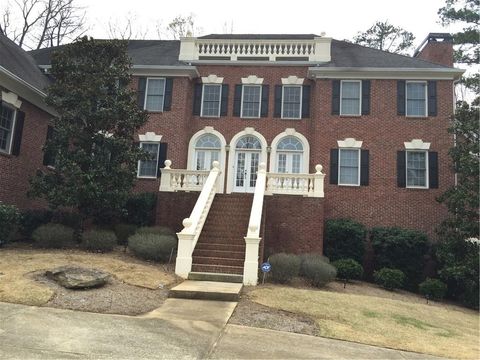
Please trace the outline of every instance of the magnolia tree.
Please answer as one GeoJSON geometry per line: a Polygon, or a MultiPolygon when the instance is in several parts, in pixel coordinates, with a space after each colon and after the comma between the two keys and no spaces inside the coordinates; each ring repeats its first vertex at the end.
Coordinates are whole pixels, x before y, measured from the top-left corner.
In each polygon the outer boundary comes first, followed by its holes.
{"type": "Polygon", "coordinates": [[[48,90],[46,101],[59,115],[53,119],[53,134],[47,141],[44,151],[53,166],[48,170],[38,173],[31,180],[31,196],[45,198],[52,208],[69,207],[77,209],[85,218],[90,217],[100,220],[120,213],[124,207],[129,193],[134,183],[137,161],[146,157],[143,151],[134,145],[134,132],[147,121],[146,114],[138,108],[133,91],[129,88],[131,63],[126,51],[128,43],[117,40],[96,40],[83,38],[52,54],[51,76],[55,80],[48,90]]]}

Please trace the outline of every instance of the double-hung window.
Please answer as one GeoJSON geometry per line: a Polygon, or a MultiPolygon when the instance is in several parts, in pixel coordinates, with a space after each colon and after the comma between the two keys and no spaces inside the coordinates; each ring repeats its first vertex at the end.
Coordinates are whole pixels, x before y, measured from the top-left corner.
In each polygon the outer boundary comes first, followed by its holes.
{"type": "Polygon", "coordinates": [[[339,149],[339,156],[338,185],[360,186],[360,149],[339,149]]]}
{"type": "Polygon", "coordinates": [[[12,108],[8,106],[1,102],[0,113],[0,152],[11,153],[11,149],[13,134],[15,119],[15,115],[16,111],[12,108]]]}
{"type": "Polygon", "coordinates": [[[406,151],[406,186],[410,188],[428,188],[428,151],[406,151]]]}
{"type": "Polygon", "coordinates": [[[202,103],[201,116],[208,117],[219,117],[220,115],[221,96],[222,88],[222,84],[204,84],[202,94],[202,103]]]}
{"type": "Polygon", "coordinates": [[[285,119],[300,119],[301,117],[302,111],[301,107],[302,103],[302,86],[292,85],[284,85],[282,88],[282,104],[281,117],[285,119]]]}
{"type": "Polygon", "coordinates": [[[411,82],[406,82],[406,116],[412,116],[423,117],[427,116],[427,82],[411,82]]]}
{"type": "Polygon", "coordinates": [[[260,118],[261,98],[262,85],[243,85],[242,97],[242,101],[241,118],[260,118]]]}
{"type": "Polygon", "coordinates": [[[163,111],[164,106],[165,88],[165,78],[147,78],[145,101],[144,109],[148,111],[157,111],[155,112],[163,111]]]}
{"type": "Polygon", "coordinates": [[[356,116],[361,115],[361,81],[343,80],[341,82],[341,94],[340,111],[340,115],[351,115],[356,116]]]}
{"type": "Polygon", "coordinates": [[[148,155],[148,160],[140,160],[138,166],[138,178],[157,178],[159,151],[160,143],[156,142],[141,142],[140,146],[148,155]]]}

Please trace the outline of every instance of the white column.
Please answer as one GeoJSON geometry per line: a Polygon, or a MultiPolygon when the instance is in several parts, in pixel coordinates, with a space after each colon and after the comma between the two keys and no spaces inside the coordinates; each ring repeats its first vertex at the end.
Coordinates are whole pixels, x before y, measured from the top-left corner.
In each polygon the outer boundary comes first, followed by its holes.
{"type": "Polygon", "coordinates": [[[258,274],[259,244],[262,238],[258,237],[245,237],[246,248],[245,257],[244,268],[243,281],[244,285],[257,285],[258,279],[258,274]]]}
{"type": "Polygon", "coordinates": [[[191,272],[192,264],[192,250],[195,234],[190,231],[191,226],[192,222],[189,218],[185,218],[182,223],[184,228],[181,232],[177,233],[178,241],[178,249],[177,253],[175,270],[175,274],[183,278],[187,278],[189,273],[191,272]]]}
{"type": "Polygon", "coordinates": [[[172,163],[171,160],[165,160],[165,166],[161,171],[161,178],[159,191],[168,192],[172,192],[174,191],[171,185],[171,167],[170,167],[172,163]]]}
{"type": "Polygon", "coordinates": [[[315,167],[316,171],[314,175],[314,186],[313,197],[324,197],[324,180],[325,174],[322,173],[322,169],[323,169],[322,165],[317,164],[315,167]]]}

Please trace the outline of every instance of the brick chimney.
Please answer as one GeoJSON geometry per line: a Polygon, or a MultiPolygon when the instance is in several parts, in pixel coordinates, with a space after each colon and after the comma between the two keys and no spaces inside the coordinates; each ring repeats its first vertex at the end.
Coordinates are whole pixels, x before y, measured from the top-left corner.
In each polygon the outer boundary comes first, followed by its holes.
{"type": "Polygon", "coordinates": [[[414,57],[435,63],[451,67],[453,66],[453,38],[451,34],[447,33],[429,33],[427,37],[426,37],[415,51],[414,57]]]}

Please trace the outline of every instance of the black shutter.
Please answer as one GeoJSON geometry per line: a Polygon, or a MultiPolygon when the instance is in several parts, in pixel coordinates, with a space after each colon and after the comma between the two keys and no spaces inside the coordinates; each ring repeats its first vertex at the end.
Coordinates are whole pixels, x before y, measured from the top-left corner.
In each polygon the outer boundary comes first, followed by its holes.
{"type": "Polygon", "coordinates": [[[337,149],[331,149],[330,152],[330,184],[338,184],[338,168],[339,154],[339,150],[337,149]]]}
{"type": "Polygon", "coordinates": [[[428,152],[429,174],[428,173],[429,179],[429,188],[435,189],[438,188],[439,183],[438,174],[438,153],[436,152],[428,152]]]}
{"type": "Polygon", "coordinates": [[[242,116],[241,115],[241,109],[242,89],[242,85],[240,84],[236,84],[238,85],[235,85],[234,99],[233,110],[233,116],[238,117],[242,116]]]}
{"type": "Polygon", "coordinates": [[[435,81],[428,81],[428,92],[427,90],[428,96],[428,116],[437,116],[437,82],[435,81]]]}
{"type": "Polygon", "coordinates": [[[281,117],[282,99],[282,85],[275,85],[275,92],[274,113],[274,117],[280,118],[281,117]]]}
{"type": "Polygon", "coordinates": [[[193,115],[200,115],[201,109],[202,93],[203,85],[201,84],[195,84],[194,92],[193,111],[193,115]]]}
{"type": "Polygon", "coordinates": [[[266,117],[268,116],[269,98],[269,85],[263,85],[262,88],[261,107],[261,117],[266,117]]]}
{"type": "Polygon", "coordinates": [[[171,109],[172,101],[173,83],[173,79],[171,78],[166,78],[165,88],[164,103],[163,111],[170,111],[171,109]]]}
{"type": "Polygon", "coordinates": [[[309,118],[310,116],[310,103],[311,89],[310,85],[305,85],[303,86],[302,95],[302,118],[309,118]]]}
{"type": "Polygon", "coordinates": [[[405,116],[406,100],[406,82],[403,80],[398,80],[397,83],[397,115],[404,116],[405,116]]]}
{"type": "Polygon", "coordinates": [[[220,116],[227,116],[228,108],[229,85],[225,84],[223,85],[222,86],[221,97],[221,101],[220,116]]]}
{"type": "Polygon", "coordinates": [[[397,186],[400,187],[405,188],[406,186],[406,152],[404,151],[397,151],[397,186]]]}
{"type": "Polygon", "coordinates": [[[15,125],[14,129],[12,147],[12,155],[18,156],[20,153],[23,129],[24,125],[25,113],[21,111],[17,110],[16,115],[15,125]]]}
{"type": "Polygon", "coordinates": [[[332,115],[339,115],[340,113],[340,80],[332,80],[332,115]]]}
{"type": "MultiPolygon", "coordinates": [[[[48,166],[48,165],[53,166],[55,161],[54,156],[51,150],[49,151],[48,149],[44,149],[43,165],[48,166]]],[[[54,133],[54,129],[52,126],[48,126],[47,128],[46,143],[53,137],[54,133]]]]}
{"type": "Polygon", "coordinates": [[[161,169],[165,167],[165,164],[164,164],[167,159],[167,143],[160,143],[159,153],[157,165],[157,177],[160,177],[161,175],[161,169]]]}
{"type": "Polygon", "coordinates": [[[362,80],[362,109],[361,111],[362,115],[369,115],[370,113],[370,102],[371,84],[370,80],[362,80]]]}
{"type": "Polygon", "coordinates": [[[138,106],[140,109],[144,109],[145,100],[146,86],[146,79],[145,77],[141,77],[139,78],[138,79],[137,98],[137,102],[138,106]]]}
{"type": "Polygon", "coordinates": [[[360,185],[363,186],[368,186],[369,184],[369,150],[361,150],[360,169],[360,185]]]}

